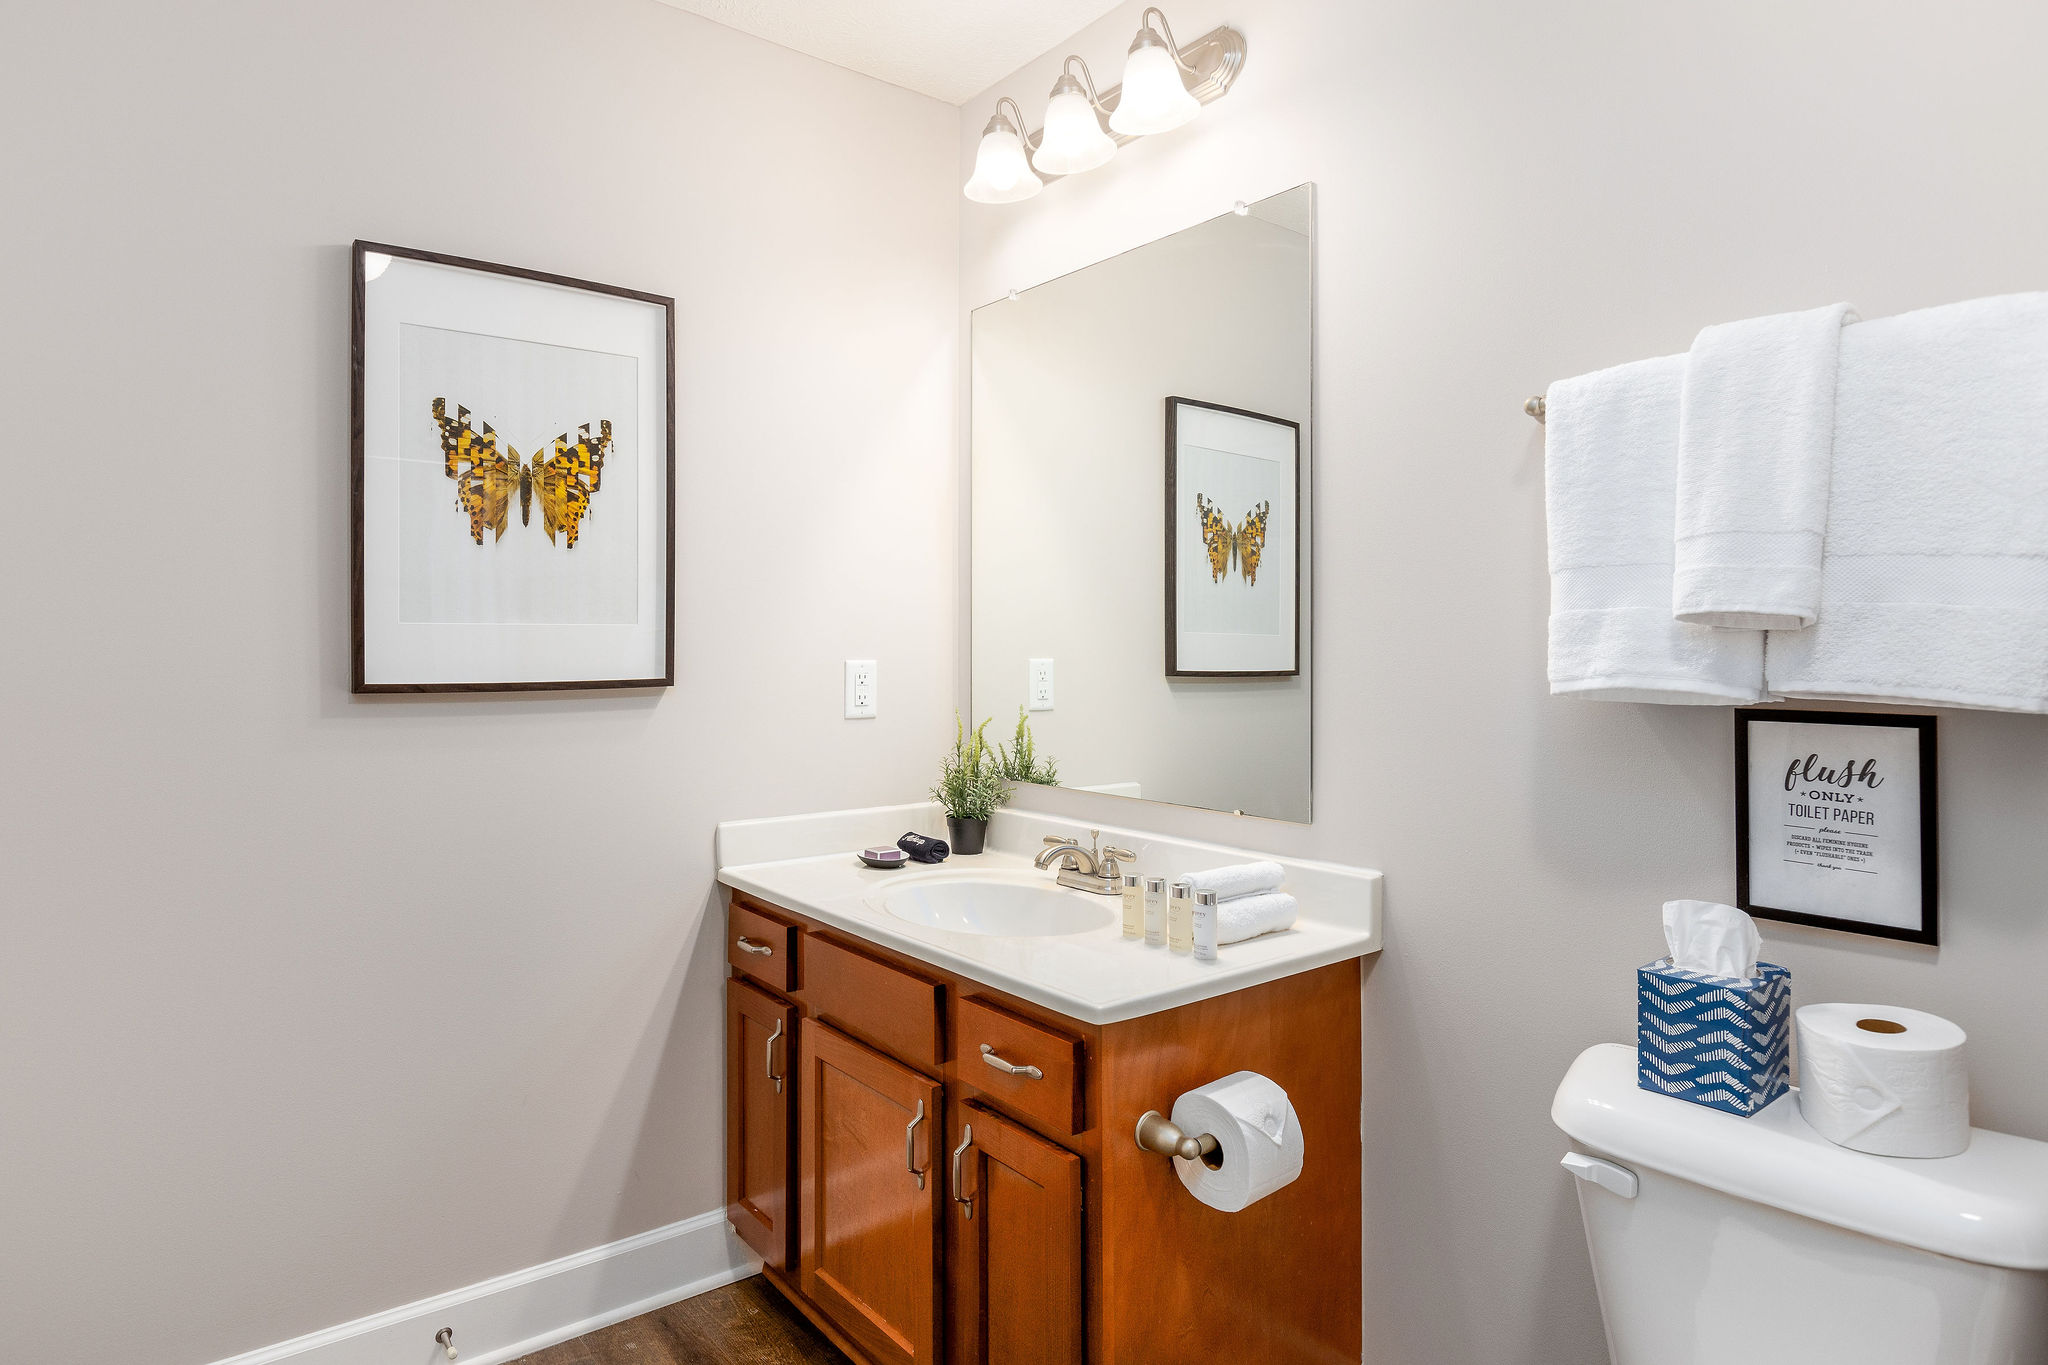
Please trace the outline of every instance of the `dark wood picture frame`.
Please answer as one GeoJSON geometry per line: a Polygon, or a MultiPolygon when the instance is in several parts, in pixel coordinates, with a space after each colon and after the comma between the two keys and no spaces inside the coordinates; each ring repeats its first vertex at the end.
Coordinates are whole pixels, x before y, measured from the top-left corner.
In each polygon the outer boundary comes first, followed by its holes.
{"type": "Polygon", "coordinates": [[[1300,424],[1292,420],[1241,408],[1178,396],[1164,398],[1165,467],[1164,490],[1165,526],[1164,578],[1165,598],[1165,674],[1172,678],[1276,678],[1300,676],[1302,595],[1300,577],[1302,549],[1300,424]],[[1292,472],[1294,533],[1292,562],[1288,565],[1292,578],[1293,657],[1289,668],[1278,670],[1197,670],[1180,668],[1178,659],[1177,548],[1178,458],[1178,404],[1225,413],[1289,428],[1292,436],[1293,462],[1292,472]]]}
{"type": "Polygon", "coordinates": [[[351,264],[351,693],[380,694],[545,691],[669,687],[675,683],[675,462],[676,403],[675,380],[675,302],[670,297],[530,269],[358,239],[352,245],[351,264]],[[661,676],[629,679],[439,683],[374,683],[366,682],[364,616],[365,379],[367,278],[366,256],[373,253],[633,300],[662,308],[665,316],[665,405],[664,476],[665,574],[664,671],[661,676]]]}
{"type": "Polygon", "coordinates": [[[1794,710],[1767,707],[1734,709],[1737,886],[1736,905],[1751,916],[1926,945],[1939,944],[1938,773],[1937,717],[1930,715],[1794,710]],[[1754,904],[1751,894],[1750,726],[1756,723],[1823,724],[1913,730],[1918,731],[1921,922],[1917,930],[1754,904]]]}

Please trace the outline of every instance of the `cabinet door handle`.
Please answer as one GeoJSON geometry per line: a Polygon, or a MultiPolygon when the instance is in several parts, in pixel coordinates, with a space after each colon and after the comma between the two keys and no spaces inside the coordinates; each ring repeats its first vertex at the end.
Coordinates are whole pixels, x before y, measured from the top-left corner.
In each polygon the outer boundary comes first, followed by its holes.
{"type": "Polygon", "coordinates": [[[764,955],[772,955],[774,950],[771,945],[754,943],[745,936],[739,936],[735,942],[740,950],[751,954],[764,955]]]}
{"type": "Polygon", "coordinates": [[[963,1140],[951,1155],[952,1198],[962,1206],[966,1218],[971,1220],[973,1216],[973,1196],[962,1194],[962,1161],[973,1140],[971,1124],[963,1124],[963,1140]]]}
{"type": "Polygon", "coordinates": [[[917,1103],[915,1115],[906,1126],[906,1167],[916,1180],[919,1190],[925,1189],[925,1174],[917,1165],[915,1159],[915,1132],[925,1119],[924,1101],[920,1099],[917,1103]]]}
{"type": "Polygon", "coordinates": [[[782,1035],[784,1023],[783,1019],[778,1018],[773,1032],[766,1041],[764,1066],[767,1078],[773,1081],[776,1093],[782,1093],[784,1079],[775,1071],[775,1044],[782,1035]]]}
{"type": "Polygon", "coordinates": [[[1005,1060],[995,1053],[991,1045],[983,1043],[980,1047],[982,1059],[986,1064],[1004,1073],[1035,1080],[1043,1079],[1044,1073],[1040,1068],[1034,1065],[1018,1065],[1005,1060]]]}

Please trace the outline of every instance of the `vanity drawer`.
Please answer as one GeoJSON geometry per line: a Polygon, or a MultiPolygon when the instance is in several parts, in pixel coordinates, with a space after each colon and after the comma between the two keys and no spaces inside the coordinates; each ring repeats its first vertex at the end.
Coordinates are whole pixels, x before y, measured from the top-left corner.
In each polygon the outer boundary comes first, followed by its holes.
{"type": "Polygon", "coordinates": [[[1054,1131],[1071,1134],[1084,1131],[1081,1041],[977,998],[959,998],[956,1005],[955,1066],[958,1078],[1017,1114],[1042,1123],[1054,1131]]]}
{"type": "Polygon", "coordinates": [[[803,999],[811,1013],[925,1071],[937,1072],[942,1061],[939,984],[810,932],[803,939],[803,999]]]}
{"type": "Polygon", "coordinates": [[[730,902],[727,937],[727,960],[736,972],[746,975],[780,992],[790,992],[795,984],[797,926],[765,913],[735,896],[730,902]]]}

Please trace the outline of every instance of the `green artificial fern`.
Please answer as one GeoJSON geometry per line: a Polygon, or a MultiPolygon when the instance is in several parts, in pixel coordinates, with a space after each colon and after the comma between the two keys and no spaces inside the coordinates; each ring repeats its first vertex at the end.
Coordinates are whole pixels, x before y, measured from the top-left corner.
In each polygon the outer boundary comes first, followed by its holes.
{"type": "Polygon", "coordinates": [[[1034,738],[1031,731],[1026,708],[1021,705],[1012,748],[1006,750],[999,744],[995,747],[1002,777],[1011,782],[1058,786],[1057,761],[1049,757],[1041,759],[1036,755],[1034,738]]]}
{"type": "Polygon", "coordinates": [[[1009,800],[1009,789],[1005,782],[1000,751],[985,743],[984,732],[989,720],[984,720],[970,736],[956,711],[956,741],[950,752],[942,760],[940,777],[931,790],[931,798],[941,805],[948,817],[970,820],[987,820],[1009,800]]]}

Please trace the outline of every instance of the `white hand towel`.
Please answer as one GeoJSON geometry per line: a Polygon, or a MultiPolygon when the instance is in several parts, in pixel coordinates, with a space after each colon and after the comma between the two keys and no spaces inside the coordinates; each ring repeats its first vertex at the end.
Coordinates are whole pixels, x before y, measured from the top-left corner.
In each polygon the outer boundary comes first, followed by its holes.
{"type": "Polygon", "coordinates": [[[1227,944],[1290,928],[1297,918],[1297,899],[1289,893],[1269,892],[1219,901],[1217,907],[1217,942],[1227,944]]]}
{"type": "Polygon", "coordinates": [[[1856,318],[1844,304],[1708,327],[1699,333],[1686,360],[1678,460],[1673,609],[1676,619],[1690,624],[1746,630],[1803,628],[1818,619],[1842,327],[1856,318]]]}
{"type": "Polygon", "coordinates": [[[1552,596],[1549,629],[1549,676],[1552,692],[1609,700],[1720,705],[1762,699],[1764,634],[1684,624],[1672,618],[1672,589],[1679,413],[1686,358],[1675,356],[1629,364],[1552,384],[1547,395],[1547,503],[1552,596]]]}
{"type": "Polygon", "coordinates": [[[1770,633],[1767,657],[1771,687],[1785,695],[2048,712],[2048,294],[2034,293],[1971,301],[1853,325],[1843,335],[1821,622],[1807,631],[1770,633]]]}
{"type": "Polygon", "coordinates": [[[1230,865],[1189,874],[1187,878],[1194,891],[1210,890],[1215,893],[1219,902],[1246,895],[1279,890],[1285,878],[1284,869],[1276,862],[1262,860],[1244,864],[1230,865]]]}

